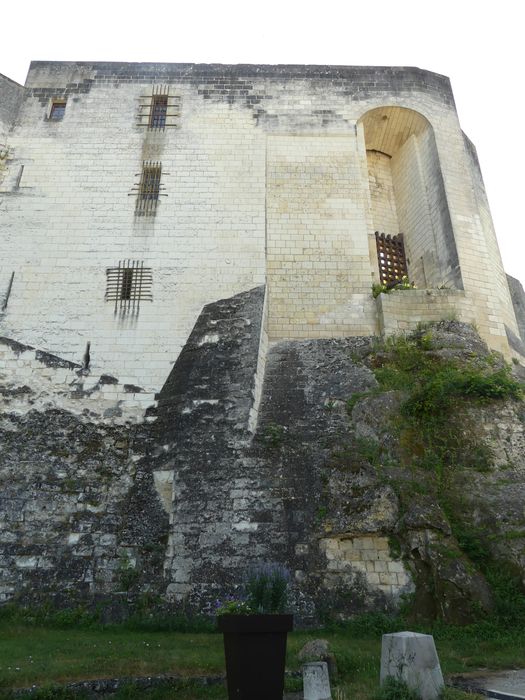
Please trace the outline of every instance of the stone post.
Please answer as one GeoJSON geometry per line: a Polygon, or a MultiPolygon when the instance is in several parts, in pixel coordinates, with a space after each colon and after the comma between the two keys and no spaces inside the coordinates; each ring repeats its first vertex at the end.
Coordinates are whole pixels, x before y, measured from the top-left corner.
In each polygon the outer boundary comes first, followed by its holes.
{"type": "Polygon", "coordinates": [[[380,681],[382,685],[389,676],[405,681],[409,687],[417,691],[423,700],[437,700],[444,685],[443,678],[434,642],[433,636],[406,631],[398,633],[382,635],[382,647],[380,681]]]}
{"type": "Polygon", "coordinates": [[[303,684],[304,700],[331,700],[331,694],[327,662],[312,662],[303,665],[302,669],[303,675],[303,684]]]}

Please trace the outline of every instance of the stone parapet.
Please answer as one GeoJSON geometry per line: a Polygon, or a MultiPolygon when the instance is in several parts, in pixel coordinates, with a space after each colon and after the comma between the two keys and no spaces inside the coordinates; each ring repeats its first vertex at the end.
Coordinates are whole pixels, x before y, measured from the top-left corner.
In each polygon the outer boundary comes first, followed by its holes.
{"type": "Polygon", "coordinates": [[[376,299],[376,306],[378,317],[380,333],[385,336],[413,331],[423,324],[443,320],[457,320],[467,323],[476,323],[475,307],[472,300],[467,293],[461,290],[446,289],[442,290],[436,289],[421,290],[417,289],[406,290],[394,290],[388,294],[380,294],[376,299]]]}

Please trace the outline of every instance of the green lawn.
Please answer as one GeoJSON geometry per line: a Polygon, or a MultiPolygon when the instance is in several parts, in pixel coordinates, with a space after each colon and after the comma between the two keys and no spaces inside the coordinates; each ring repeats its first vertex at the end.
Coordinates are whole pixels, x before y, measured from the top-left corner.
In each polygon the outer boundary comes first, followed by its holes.
{"type": "MultiPolygon", "coordinates": [[[[108,677],[180,674],[189,677],[224,673],[222,635],[214,633],[136,631],[117,626],[56,629],[10,620],[0,620],[0,688],[8,689],[53,683],[63,684],[72,681],[108,677]]],[[[345,689],[348,700],[370,700],[377,691],[381,640],[381,630],[354,625],[339,629],[294,632],[289,636],[287,668],[293,670],[301,668],[296,654],[307,640],[322,637],[328,639],[336,655],[340,674],[340,687],[345,689]]],[[[433,630],[444,674],[470,671],[486,668],[493,669],[525,667],[525,631],[486,628],[482,626],[468,630],[441,627],[433,630]]],[[[192,685],[184,689],[158,689],[150,693],[126,689],[119,694],[119,698],[134,698],[190,700],[200,698],[226,698],[224,687],[200,688],[192,685]]]]}

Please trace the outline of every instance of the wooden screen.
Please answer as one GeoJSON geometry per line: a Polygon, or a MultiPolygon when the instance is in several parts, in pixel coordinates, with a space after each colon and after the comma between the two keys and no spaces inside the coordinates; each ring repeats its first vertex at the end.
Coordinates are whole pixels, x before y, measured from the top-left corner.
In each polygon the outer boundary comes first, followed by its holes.
{"type": "Polygon", "coordinates": [[[380,277],[381,284],[392,285],[400,281],[403,276],[408,276],[407,266],[403,238],[402,233],[394,236],[388,234],[376,232],[375,235],[376,239],[377,253],[380,277]]]}

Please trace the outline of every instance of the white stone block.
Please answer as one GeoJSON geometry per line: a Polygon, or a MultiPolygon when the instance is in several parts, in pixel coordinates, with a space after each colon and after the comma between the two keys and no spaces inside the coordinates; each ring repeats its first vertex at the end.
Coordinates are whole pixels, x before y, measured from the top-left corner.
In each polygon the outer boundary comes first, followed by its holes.
{"type": "Polygon", "coordinates": [[[302,666],[303,678],[303,688],[304,700],[331,700],[331,694],[327,662],[311,662],[302,666]]]}
{"type": "Polygon", "coordinates": [[[444,683],[437,653],[432,635],[427,635],[407,631],[383,635],[382,644],[380,680],[382,685],[389,676],[405,681],[409,687],[417,691],[423,700],[437,700],[443,688],[444,683]]]}

